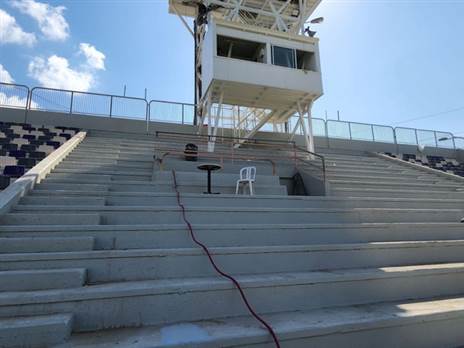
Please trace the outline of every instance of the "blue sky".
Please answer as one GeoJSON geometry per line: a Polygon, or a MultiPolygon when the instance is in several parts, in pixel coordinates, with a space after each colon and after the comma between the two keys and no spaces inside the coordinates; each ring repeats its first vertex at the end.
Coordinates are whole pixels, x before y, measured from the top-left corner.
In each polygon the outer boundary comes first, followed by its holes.
{"type": "MultiPolygon", "coordinates": [[[[464,32],[464,1],[392,0],[385,1],[369,0],[324,0],[314,16],[325,16],[325,22],[317,27],[320,44],[325,95],[314,106],[314,116],[335,118],[337,109],[344,120],[430,129],[448,130],[464,134],[464,47],[461,36],[464,32]]],[[[0,63],[3,68],[0,79],[11,77],[15,82],[32,86],[53,84],[100,92],[122,94],[124,84],[128,95],[143,97],[146,87],[150,99],[191,102],[193,98],[193,46],[192,39],[179,20],[167,12],[167,0],[135,0],[131,1],[89,0],[60,1],[0,0],[0,63]],[[11,17],[14,21],[14,36],[1,34],[7,21],[11,33],[11,17]]]]}

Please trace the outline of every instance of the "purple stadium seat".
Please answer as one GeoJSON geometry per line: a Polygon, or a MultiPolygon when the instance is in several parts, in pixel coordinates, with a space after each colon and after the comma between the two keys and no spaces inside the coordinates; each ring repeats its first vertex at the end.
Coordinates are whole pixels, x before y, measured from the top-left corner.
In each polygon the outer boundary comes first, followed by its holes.
{"type": "Polygon", "coordinates": [[[55,149],[61,146],[61,143],[60,142],[52,141],[47,141],[46,145],[51,146],[53,146],[55,149]]]}
{"type": "Polygon", "coordinates": [[[21,158],[25,158],[26,156],[26,151],[20,150],[13,150],[8,152],[10,157],[15,157],[17,159],[21,158]]]}
{"type": "Polygon", "coordinates": [[[30,141],[31,140],[35,140],[36,138],[36,136],[31,134],[25,134],[21,137],[30,141]]]}
{"type": "Polygon", "coordinates": [[[17,166],[5,166],[3,173],[5,175],[9,177],[13,177],[17,178],[22,176],[25,172],[25,170],[24,166],[19,166],[15,165],[17,166]]]}

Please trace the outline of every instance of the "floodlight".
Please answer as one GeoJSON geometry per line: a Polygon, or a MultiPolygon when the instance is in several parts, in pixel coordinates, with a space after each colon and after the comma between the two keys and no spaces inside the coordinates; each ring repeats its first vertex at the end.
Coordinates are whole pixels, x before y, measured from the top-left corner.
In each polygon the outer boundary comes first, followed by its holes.
{"type": "Polygon", "coordinates": [[[319,24],[323,22],[324,21],[324,17],[318,17],[316,18],[311,20],[310,23],[313,24],[319,24]]]}

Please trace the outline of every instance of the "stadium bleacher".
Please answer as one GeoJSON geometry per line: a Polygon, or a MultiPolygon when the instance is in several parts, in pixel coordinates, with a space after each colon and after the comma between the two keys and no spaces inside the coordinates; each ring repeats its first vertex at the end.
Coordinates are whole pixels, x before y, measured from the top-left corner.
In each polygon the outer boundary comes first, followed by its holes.
{"type": "Polygon", "coordinates": [[[464,163],[460,163],[455,159],[446,158],[442,156],[420,155],[402,153],[404,154],[395,154],[387,152],[385,154],[393,158],[398,158],[408,162],[417,164],[421,165],[452,174],[464,177],[464,163]]]}
{"type": "Polygon", "coordinates": [[[39,126],[24,123],[0,122],[0,190],[6,189],[12,180],[22,176],[28,170],[33,167],[62,144],[71,138],[80,129],[71,127],[47,127],[43,125],[39,126]]]}

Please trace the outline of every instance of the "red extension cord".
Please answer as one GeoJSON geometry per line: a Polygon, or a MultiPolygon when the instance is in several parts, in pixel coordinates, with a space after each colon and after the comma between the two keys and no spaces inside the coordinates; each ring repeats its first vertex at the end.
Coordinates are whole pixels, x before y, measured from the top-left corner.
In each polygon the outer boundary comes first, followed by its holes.
{"type": "Polygon", "coordinates": [[[191,238],[197,245],[201,247],[208,257],[211,264],[218,274],[230,280],[235,286],[239,291],[242,299],[251,315],[264,326],[269,332],[277,348],[280,348],[280,344],[278,339],[274,331],[270,325],[263,319],[257,314],[248,301],[244,292],[237,280],[230,275],[221,270],[216,264],[211,254],[206,245],[205,245],[198,240],[195,235],[191,223],[187,220],[185,208],[181,201],[180,194],[178,188],[175,170],[173,168],[172,172],[175,192],[177,197],[177,202],[182,211],[182,217],[189,230],[191,238]]]}

